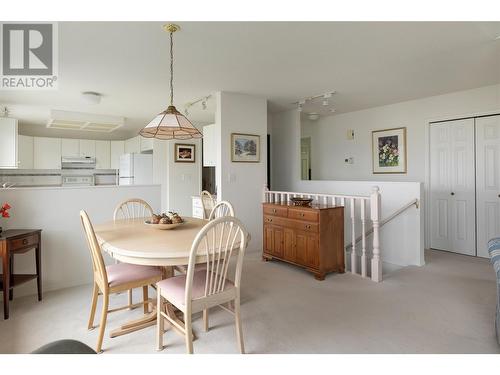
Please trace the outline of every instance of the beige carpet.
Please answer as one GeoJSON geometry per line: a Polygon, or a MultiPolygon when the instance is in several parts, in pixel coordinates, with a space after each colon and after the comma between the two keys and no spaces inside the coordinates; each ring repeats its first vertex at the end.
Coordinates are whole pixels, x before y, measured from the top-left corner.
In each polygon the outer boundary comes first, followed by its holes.
{"type": "MultiPolygon", "coordinates": [[[[279,262],[262,262],[258,254],[248,254],[244,263],[242,313],[245,344],[248,353],[500,353],[494,337],[495,287],[494,273],[488,260],[429,250],[426,254],[427,265],[423,267],[407,267],[390,273],[380,285],[347,273],[342,275],[329,275],[324,282],[318,282],[307,272],[279,262]]],[[[94,346],[98,330],[86,331],[86,324],[91,293],[90,285],[45,293],[41,304],[32,296],[15,299],[11,305],[11,318],[6,321],[0,320],[0,353],[26,353],[48,342],[63,338],[73,338],[94,346]]],[[[197,318],[193,326],[199,338],[194,342],[195,353],[237,353],[234,324],[231,315],[219,309],[211,311],[211,329],[207,334],[201,331],[201,319],[197,318]]],[[[155,328],[151,327],[142,331],[112,339],[107,334],[104,341],[105,353],[155,353],[155,328]]],[[[160,353],[184,353],[184,340],[174,332],[170,331],[165,334],[166,349],[160,353]]],[[[126,320],[141,315],[140,310],[111,313],[107,328],[113,329],[126,320]]],[[[116,305],[125,300],[127,295],[113,297],[112,304],[116,305]]]]}

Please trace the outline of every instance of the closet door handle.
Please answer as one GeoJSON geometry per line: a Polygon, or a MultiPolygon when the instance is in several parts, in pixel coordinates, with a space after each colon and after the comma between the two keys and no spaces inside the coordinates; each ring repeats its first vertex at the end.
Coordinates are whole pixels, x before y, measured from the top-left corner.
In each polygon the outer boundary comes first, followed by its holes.
{"type": "Polygon", "coordinates": [[[452,197],[454,195],[456,194],[453,192],[451,192],[452,197]]]}

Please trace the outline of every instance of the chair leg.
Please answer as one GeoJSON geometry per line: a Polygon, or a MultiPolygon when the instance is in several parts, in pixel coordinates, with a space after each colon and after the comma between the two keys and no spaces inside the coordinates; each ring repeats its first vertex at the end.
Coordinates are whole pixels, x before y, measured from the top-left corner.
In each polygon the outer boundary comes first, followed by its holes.
{"type": "Polygon", "coordinates": [[[204,309],[203,311],[203,315],[204,331],[207,332],[208,332],[209,328],[209,311],[208,309],[204,309]]]}
{"type": "Polygon", "coordinates": [[[101,353],[103,339],[106,325],[108,309],[109,301],[109,296],[108,291],[104,291],[103,294],[103,298],[102,313],[101,317],[100,326],[96,350],[97,353],[101,353]]]}
{"type": "Polygon", "coordinates": [[[144,314],[147,314],[149,311],[148,292],[148,286],[143,286],[143,306],[144,314]]]}
{"type": "Polygon", "coordinates": [[[185,332],[186,349],[188,354],[193,354],[192,332],[192,322],[191,313],[190,312],[184,314],[185,332]]]}
{"type": "Polygon", "coordinates": [[[157,349],[158,351],[163,350],[164,323],[164,319],[161,313],[163,309],[163,303],[161,295],[159,288],[157,290],[157,349]]]}
{"type": "Polygon", "coordinates": [[[96,307],[97,306],[98,294],[99,290],[97,284],[94,283],[93,287],[93,291],[91,309],[88,324],[88,329],[90,330],[94,328],[94,322],[96,307]]]}
{"type": "Polygon", "coordinates": [[[242,328],[241,322],[240,305],[240,301],[239,296],[234,302],[235,319],[236,331],[237,339],[239,347],[240,353],[243,354],[245,353],[244,346],[242,328]]]}
{"type": "Polygon", "coordinates": [[[134,309],[132,308],[133,302],[133,289],[129,289],[128,292],[128,307],[129,305],[128,309],[130,310],[134,309]]]}

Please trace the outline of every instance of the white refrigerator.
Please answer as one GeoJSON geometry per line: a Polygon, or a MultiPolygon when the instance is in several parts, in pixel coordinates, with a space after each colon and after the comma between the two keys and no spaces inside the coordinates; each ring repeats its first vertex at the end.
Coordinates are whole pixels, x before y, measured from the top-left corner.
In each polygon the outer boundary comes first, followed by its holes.
{"type": "Polygon", "coordinates": [[[153,163],[151,154],[136,154],[133,153],[129,154],[124,154],[120,156],[119,185],[143,185],[152,184],[153,176],[153,163]]]}

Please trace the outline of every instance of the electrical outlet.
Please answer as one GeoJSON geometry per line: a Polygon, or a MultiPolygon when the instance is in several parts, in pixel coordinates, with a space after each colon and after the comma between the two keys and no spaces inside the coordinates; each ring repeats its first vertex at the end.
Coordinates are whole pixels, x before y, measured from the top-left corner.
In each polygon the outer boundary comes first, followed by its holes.
{"type": "Polygon", "coordinates": [[[353,157],[349,157],[344,159],[345,164],[354,164],[354,159],[353,157]]]}

